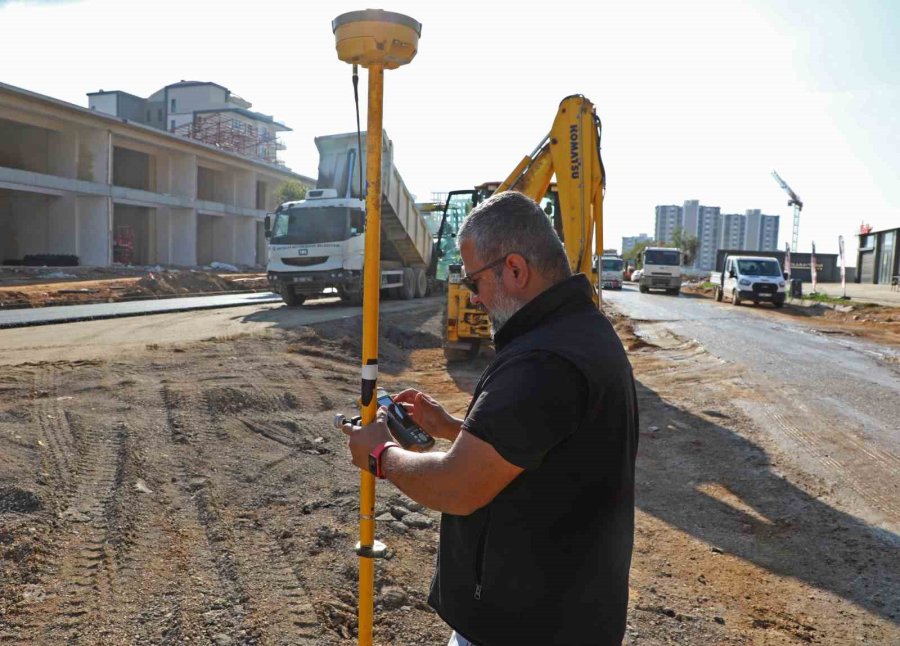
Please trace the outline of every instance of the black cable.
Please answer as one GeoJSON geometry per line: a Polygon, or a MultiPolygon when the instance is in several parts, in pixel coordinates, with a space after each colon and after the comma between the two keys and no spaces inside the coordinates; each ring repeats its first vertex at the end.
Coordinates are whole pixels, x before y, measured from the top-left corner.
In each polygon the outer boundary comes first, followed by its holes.
{"type": "Polygon", "coordinates": [[[359,176],[360,188],[360,199],[365,200],[366,196],[363,186],[364,178],[363,179],[362,150],[359,107],[358,90],[358,65],[354,63],[352,67],[352,77],[354,92],[354,97],[356,112],[358,147],[359,176]]]}

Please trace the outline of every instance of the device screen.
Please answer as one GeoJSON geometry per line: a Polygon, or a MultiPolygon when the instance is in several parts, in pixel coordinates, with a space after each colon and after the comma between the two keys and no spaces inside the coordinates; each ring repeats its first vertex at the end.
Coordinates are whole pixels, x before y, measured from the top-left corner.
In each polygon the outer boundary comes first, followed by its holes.
{"type": "Polygon", "coordinates": [[[393,402],[392,398],[387,394],[377,397],[377,402],[379,406],[383,406],[386,407],[390,406],[393,402]]]}

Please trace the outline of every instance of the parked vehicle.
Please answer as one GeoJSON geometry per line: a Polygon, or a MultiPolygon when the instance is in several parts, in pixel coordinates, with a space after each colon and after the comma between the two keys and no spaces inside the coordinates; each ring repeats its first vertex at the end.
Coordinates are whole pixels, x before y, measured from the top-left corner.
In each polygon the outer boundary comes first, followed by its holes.
{"type": "MultiPolygon", "coordinates": [[[[270,252],[266,276],[273,288],[289,306],[302,305],[306,298],[334,290],[349,304],[359,305],[362,301],[364,255],[365,203],[359,178],[366,176],[366,132],[315,137],[320,156],[317,187],[308,191],[305,200],[282,203],[272,217],[265,219],[270,252]]],[[[433,239],[428,227],[393,162],[393,144],[384,132],[382,143],[381,289],[402,299],[421,298],[428,293],[433,276],[425,272],[431,263],[433,239]]]]}
{"type": "Polygon", "coordinates": [[[643,270],[641,269],[635,269],[631,274],[631,280],[634,282],[639,282],[643,274],[643,270]]]}
{"type": "Polygon", "coordinates": [[[621,290],[624,282],[624,275],[625,263],[623,259],[614,255],[604,255],[599,259],[601,270],[601,275],[600,280],[601,288],[605,289],[607,288],[617,290],[621,290]]]}
{"type": "Polygon", "coordinates": [[[678,295],[682,280],[681,272],[682,254],[681,249],[658,247],[646,247],[642,253],[642,273],[638,281],[640,292],[647,293],[651,289],[664,289],[668,294],[678,295]]]}
{"type": "Polygon", "coordinates": [[[776,259],[770,257],[736,256],[726,256],[723,271],[712,274],[710,279],[714,286],[716,300],[721,302],[727,295],[735,306],[746,300],[758,305],[762,302],[770,302],[777,308],[783,307],[786,296],[785,288],[787,275],[783,274],[780,265],[776,259]]]}

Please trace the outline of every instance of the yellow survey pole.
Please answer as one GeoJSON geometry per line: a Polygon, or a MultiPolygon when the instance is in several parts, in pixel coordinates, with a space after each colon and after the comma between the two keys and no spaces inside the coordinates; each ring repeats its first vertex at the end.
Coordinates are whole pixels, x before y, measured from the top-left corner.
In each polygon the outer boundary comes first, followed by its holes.
{"type": "MultiPolygon", "coordinates": [[[[367,188],[366,197],[365,253],[363,279],[363,326],[361,396],[361,415],[363,425],[374,421],[377,409],[376,398],[378,363],[379,292],[381,283],[380,256],[383,117],[383,82],[385,69],[394,69],[411,61],[416,53],[421,24],[405,15],[379,10],[366,10],[341,14],[332,23],[339,60],[369,69],[366,170],[367,188]]],[[[375,477],[367,471],[362,471],[360,477],[360,540],[356,547],[359,561],[358,645],[368,646],[372,645],[374,595],[374,559],[384,556],[385,546],[375,540],[375,477]]]]}

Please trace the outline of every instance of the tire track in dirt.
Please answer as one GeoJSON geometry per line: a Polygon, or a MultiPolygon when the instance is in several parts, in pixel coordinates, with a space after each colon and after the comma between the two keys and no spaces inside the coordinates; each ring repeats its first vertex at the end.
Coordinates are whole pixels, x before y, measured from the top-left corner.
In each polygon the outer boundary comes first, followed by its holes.
{"type": "Polygon", "coordinates": [[[168,419],[196,432],[197,439],[188,443],[180,453],[179,478],[184,478],[192,488],[197,518],[206,536],[215,570],[227,601],[227,609],[214,609],[208,613],[217,623],[217,628],[246,641],[240,643],[314,643],[321,630],[311,600],[289,559],[276,541],[246,512],[236,513],[234,506],[240,502],[217,483],[217,479],[200,473],[223,472],[241,474],[245,480],[259,461],[255,451],[248,450],[239,465],[229,465],[215,459],[215,445],[232,440],[227,430],[237,423],[262,440],[273,443],[288,453],[282,458],[288,458],[307,446],[283,427],[266,419],[266,415],[296,410],[298,404],[285,391],[255,384],[238,384],[225,388],[212,383],[198,396],[174,395],[169,385],[168,402],[181,401],[182,408],[169,408],[168,419]]]}
{"type": "MultiPolygon", "coordinates": [[[[823,444],[822,438],[803,428],[816,428],[815,424],[810,424],[803,414],[810,415],[803,405],[796,402],[791,406],[786,406],[783,402],[776,404],[754,402],[753,411],[745,410],[747,414],[755,415],[761,412],[763,417],[770,422],[769,427],[778,430],[791,442],[823,467],[831,477],[849,488],[873,509],[883,514],[894,524],[900,523],[900,503],[896,497],[885,494],[875,483],[890,482],[897,472],[888,453],[883,460],[870,461],[868,467],[863,473],[846,465],[847,457],[860,453],[861,443],[850,438],[845,447],[838,447],[831,444],[823,444]],[[796,414],[785,411],[798,410],[796,414]]],[[[842,442],[849,437],[844,435],[839,438],[842,442]]],[[[871,456],[870,450],[863,451],[871,456]]]]}
{"type": "Polygon", "coordinates": [[[86,625],[103,621],[102,609],[116,593],[117,551],[127,547],[121,519],[114,503],[116,492],[122,488],[121,477],[128,451],[126,445],[128,430],[123,422],[111,427],[81,429],[81,456],[74,471],[67,509],[61,514],[69,532],[57,542],[55,553],[47,564],[49,574],[42,582],[47,594],[40,602],[24,607],[20,617],[24,643],[31,643],[34,637],[42,643],[63,643],[77,638],[86,625]]]}

